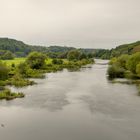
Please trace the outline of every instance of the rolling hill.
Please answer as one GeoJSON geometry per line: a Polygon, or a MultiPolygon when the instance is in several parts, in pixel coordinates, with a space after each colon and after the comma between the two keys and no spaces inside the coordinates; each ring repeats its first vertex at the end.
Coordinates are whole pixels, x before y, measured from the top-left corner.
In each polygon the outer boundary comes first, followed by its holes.
{"type": "MultiPolygon", "coordinates": [[[[27,56],[30,52],[35,51],[49,53],[47,54],[51,53],[56,54],[65,53],[71,50],[75,49],[77,48],[72,47],[62,46],[48,46],[50,47],[43,46],[29,45],[24,43],[24,42],[13,39],[5,38],[0,38],[0,52],[6,51],[10,51],[11,52],[17,57],[22,57],[27,56]]],[[[140,51],[140,41],[138,41],[133,43],[121,45],[116,47],[109,50],[105,49],[95,49],[89,48],[81,49],[76,49],[78,50],[84,53],[90,53],[94,54],[95,57],[105,59],[109,59],[113,57],[117,57],[123,54],[132,54],[140,51]]]]}

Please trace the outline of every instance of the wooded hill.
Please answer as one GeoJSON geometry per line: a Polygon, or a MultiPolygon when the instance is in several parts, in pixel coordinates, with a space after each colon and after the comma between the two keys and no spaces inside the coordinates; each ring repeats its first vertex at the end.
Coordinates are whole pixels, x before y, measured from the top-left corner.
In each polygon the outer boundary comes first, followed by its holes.
{"type": "Polygon", "coordinates": [[[111,58],[112,57],[116,56],[114,57],[119,56],[122,54],[133,54],[137,52],[140,52],[140,41],[138,41],[133,43],[121,45],[115,48],[116,49],[112,49],[110,50],[111,54],[111,58]]]}
{"type": "Polygon", "coordinates": [[[140,41],[139,41],[132,43],[128,44],[124,44],[116,47],[117,48],[113,48],[109,50],[98,50],[95,54],[96,57],[104,59],[109,59],[115,57],[121,56],[123,54],[129,54],[129,55],[133,54],[137,52],[140,52],[140,41]]]}
{"type": "MultiPolygon", "coordinates": [[[[53,46],[47,47],[43,46],[29,45],[24,43],[24,42],[13,39],[5,38],[0,38],[0,54],[2,54],[6,53],[7,56],[6,50],[11,52],[17,57],[23,57],[27,56],[30,52],[35,51],[47,53],[51,56],[56,56],[57,54],[66,53],[71,50],[73,50],[77,48],[72,47],[62,46],[53,46]]],[[[87,54],[92,53],[96,58],[109,59],[113,57],[117,57],[121,55],[122,54],[132,54],[140,51],[140,41],[136,41],[138,42],[133,42],[135,43],[121,45],[117,47],[110,50],[104,49],[87,49],[89,48],[84,49],[76,49],[78,50],[82,52],[87,54]]]]}
{"type": "MultiPolygon", "coordinates": [[[[3,51],[9,51],[13,53],[16,57],[22,57],[27,56],[30,52],[35,51],[47,53],[55,53],[53,54],[60,53],[58,54],[62,53],[65,53],[71,50],[73,50],[77,48],[72,47],[60,46],[52,46],[48,47],[42,46],[29,45],[24,43],[24,42],[13,39],[5,38],[0,38],[0,53],[3,53],[3,51]]],[[[79,50],[85,53],[95,53],[98,49],[76,49],[78,50],[79,50]]]]}

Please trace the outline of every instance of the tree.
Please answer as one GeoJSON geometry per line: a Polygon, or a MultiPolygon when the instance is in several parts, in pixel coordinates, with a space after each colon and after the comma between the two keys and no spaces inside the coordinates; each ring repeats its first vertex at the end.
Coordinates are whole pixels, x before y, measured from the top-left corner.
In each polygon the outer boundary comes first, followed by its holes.
{"type": "Polygon", "coordinates": [[[70,60],[79,60],[80,54],[80,52],[76,50],[71,50],[73,51],[69,51],[67,55],[67,59],[70,60]]]}
{"type": "Polygon", "coordinates": [[[140,76],[140,62],[138,65],[137,63],[136,69],[136,73],[139,78],[140,76]]]}
{"type": "Polygon", "coordinates": [[[136,67],[138,63],[139,65],[140,59],[140,52],[133,54],[127,62],[126,65],[127,69],[131,71],[131,72],[135,74],[136,72],[136,67]]]}
{"type": "Polygon", "coordinates": [[[119,66],[126,69],[126,63],[129,59],[129,55],[125,54],[123,56],[122,54],[119,58],[118,56],[117,62],[119,66]]]}
{"type": "Polygon", "coordinates": [[[7,60],[14,59],[14,54],[12,52],[5,50],[0,50],[0,59],[7,60]]]}
{"type": "Polygon", "coordinates": [[[0,80],[6,80],[8,77],[9,69],[8,68],[4,63],[0,62],[0,80]]]}
{"type": "Polygon", "coordinates": [[[87,55],[85,53],[81,53],[79,57],[80,60],[85,59],[87,59],[87,55]]]}
{"type": "Polygon", "coordinates": [[[87,58],[93,58],[94,56],[94,54],[93,53],[89,53],[87,56],[89,57],[87,58]]]}
{"type": "Polygon", "coordinates": [[[125,72],[125,69],[123,68],[121,68],[116,65],[112,65],[108,68],[108,72],[109,78],[113,79],[111,78],[124,78],[125,74],[124,76],[125,72]]]}
{"type": "Polygon", "coordinates": [[[6,51],[1,58],[4,60],[7,60],[14,59],[14,54],[12,52],[8,51],[6,51]]]}
{"type": "Polygon", "coordinates": [[[42,53],[38,52],[33,52],[29,54],[26,61],[27,63],[30,67],[30,68],[35,69],[39,69],[43,68],[44,64],[45,66],[46,55],[42,53]]]}
{"type": "Polygon", "coordinates": [[[63,64],[63,60],[59,59],[53,59],[52,62],[54,64],[58,64],[59,65],[63,64]]]}

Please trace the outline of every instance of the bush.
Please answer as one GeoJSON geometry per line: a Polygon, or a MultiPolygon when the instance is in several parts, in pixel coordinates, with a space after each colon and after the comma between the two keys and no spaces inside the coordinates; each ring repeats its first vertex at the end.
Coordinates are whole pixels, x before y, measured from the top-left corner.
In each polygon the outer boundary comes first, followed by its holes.
{"type": "Polygon", "coordinates": [[[0,62],[0,80],[6,80],[8,77],[9,69],[8,68],[4,63],[0,62]]]}
{"type": "Polygon", "coordinates": [[[71,61],[74,60],[72,61],[76,61],[80,59],[80,55],[81,55],[79,51],[75,50],[71,50],[73,51],[69,51],[67,55],[67,59],[71,61]]]}
{"type": "Polygon", "coordinates": [[[42,71],[44,70],[31,69],[27,63],[25,61],[24,63],[20,63],[18,67],[18,72],[21,76],[22,74],[22,77],[27,78],[43,78],[44,76],[42,71]]]}
{"type": "Polygon", "coordinates": [[[117,62],[119,66],[125,69],[126,69],[126,64],[130,57],[131,56],[124,54],[126,55],[120,55],[122,56],[118,57],[117,62]]]}
{"type": "Polygon", "coordinates": [[[136,65],[136,73],[139,78],[140,76],[140,63],[136,65]]]}
{"type": "Polygon", "coordinates": [[[118,67],[115,65],[113,65],[108,68],[108,72],[109,78],[124,78],[125,74],[125,69],[123,68],[118,67]]]}
{"type": "Polygon", "coordinates": [[[132,73],[136,74],[136,68],[140,61],[140,52],[133,54],[130,58],[130,60],[129,58],[126,64],[126,68],[132,72],[132,73]]]}
{"type": "Polygon", "coordinates": [[[53,64],[62,65],[63,64],[63,60],[59,59],[53,59],[52,62],[53,64]]]}
{"type": "Polygon", "coordinates": [[[46,56],[46,55],[42,53],[38,52],[33,52],[29,54],[26,61],[30,68],[35,69],[42,69],[46,63],[45,64],[46,56]]]}
{"type": "Polygon", "coordinates": [[[9,85],[13,85],[17,87],[22,87],[35,84],[33,81],[29,81],[28,79],[24,79],[21,75],[17,73],[17,74],[13,76],[13,77],[6,81],[8,82],[5,84],[9,85]]]}
{"type": "Polygon", "coordinates": [[[7,60],[15,59],[13,58],[15,57],[14,54],[12,52],[7,50],[8,51],[4,50],[0,50],[0,59],[7,60]]]}
{"type": "Polygon", "coordinates": [[[23,98],[25,95],[22,93],[14,93],[9,90],[10,89],[5,89],[1,91],[0,94],[0,99],[13,100],[11,99],[19,98],[23,98]]]}

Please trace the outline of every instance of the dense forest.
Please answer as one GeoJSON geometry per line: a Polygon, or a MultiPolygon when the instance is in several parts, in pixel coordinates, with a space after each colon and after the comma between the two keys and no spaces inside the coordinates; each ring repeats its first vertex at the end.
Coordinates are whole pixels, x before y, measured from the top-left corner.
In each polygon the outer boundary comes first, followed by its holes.
{"type": "MultiPolygon", "coordinates": [[[[19,41],[14,39],[4,38],[0,38],[0,53],[2,58],[0,59],[6,59],[5,57],[8,54],[10,54],[10,58],[7,57],[8,60],[9,59],[13,57],[13,55],[16,57],[23,57],[27,56],[30,52],[35,51],[47,53],[49,57],[55,58],[59,57],[62,58],[66,56],[68,51],[73,50],[74,50],[77,48],[72,47],[62,46],[50,46],[48,47],[42,46],[28,45],[21,41],[19,41]],[[9,53],[11,52],[12,54],[9,53]],[[2,56],[3,54],[4,56],[2,56]]],[[[84,49],[76,49],[78,50],[79,50],[84,53],[88,54],[92,54],[94,57],[104,59],[109,59],[115,57],[117,57],[123,54],[133,54],[140,51],[140,41],[136,41],[138,42],[133,42],[135,43],[121,45],[115,48],[109,49],[111,50],[105,49],[89,49],[91,48],[84,49]]]]}
{"type": "Polygon", "coordinates": [[[118,57],[124,54],[128,54],[129,55],[133,54],[137,52],[140,52],[140,41],[139,41],[132,43],[128,44],[124,44],[116,47],[117,48],[113,48],[109,50],[104,50],[101,49],[97,51],[96,50],[95,57],[105,59],[110,59],[114,57],[118,57]]]}
{"type": "MultiPolygon", "coordinates": [[[[48,46],[50,47],[40,46],[28,45],[21,41],[16,40],[14,39],[4,38],[0,38],[0,51],[1,57],[4,53],[4,52],[8,51],[9,53],[9,51],[16,57],[23,57],[27,56],[30,52],[35,51],[40,52],[47,53],[50,57],[55,58],[60,56],[61,57],[65,56],[68,51],[72,50],[76,50],[76,48],[72,47],[60,46],[48,46]]],[[[84,53],[88,54],[90,53],[95,54],[96,49],[77,49],[78,50],[79,50],[84,53]]]]}

